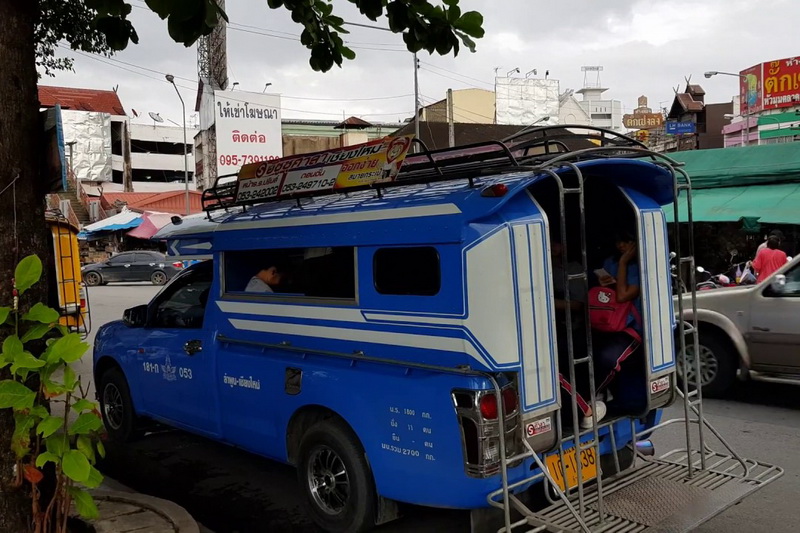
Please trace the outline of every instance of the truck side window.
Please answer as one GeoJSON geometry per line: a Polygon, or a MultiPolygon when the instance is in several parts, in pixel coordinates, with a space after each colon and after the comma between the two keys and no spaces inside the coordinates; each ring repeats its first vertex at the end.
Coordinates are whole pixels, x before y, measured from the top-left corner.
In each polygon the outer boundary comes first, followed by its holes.
{"type": "Polygon", "coordinates": [[[441,271],[438,251],[433,247],[402,247],[400,248],[383,248],[376,251],[373,260],[374,285],[378,293],[390,295],[417,295],[430,296],[435,295],[439,292],[441,285],[441,271]]]}
{"type": "Polygon", "coordinates": [[[213,272],[211,266],[211,261],[207,261],[186,272],[172,283],[159,297],[152,310],[152,321],[151,326],[157,328],[201,328],[212,281],[213,272]]]}
{"type": "Polygon", "coordinates": [[[230,251],[224,253],[225,277],[224,293],[239,293],[262,297],[272,297],[276,296],[320,298],[355,299],[355,247],[315,247],[283,249],[230,251]],[[263,270],[273,267],[281,274],[276,277],[264,276],[264,281],[269,284],[269,289],[251,293],[245,290],[249,282],[263,270]]]}

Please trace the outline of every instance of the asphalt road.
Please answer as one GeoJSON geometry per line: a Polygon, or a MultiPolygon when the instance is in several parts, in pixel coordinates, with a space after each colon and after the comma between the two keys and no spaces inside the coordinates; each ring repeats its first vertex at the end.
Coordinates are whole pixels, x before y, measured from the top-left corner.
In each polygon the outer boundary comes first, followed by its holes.
{"type": "MultiPolygon", "coordinates": [[[[108,455],[100,467],[105,474],[141,492],[172,500],[185,507],[200,522],[217,533],[308,532],[317,531],[300,509],[300,494],[294,469],[245,452],[179,431],[159,430],[134,443],[125,445],[107,443],[108,455]]],[[[741,455],[781,466],[786,472],[784,476],[696,530],[705,533],[739,531],[797,532],[800,521],[800,388],[770,384],[746,383],[738,385],[730,397],[724,400],[707,400],[704,404],[707,417],[741,455]]],[[[90,288],[90,304],[95,331],[100,324],[121,317],[125,308],[147,302],[160,289],[147,284],[118,284],[90,288]]],[[[405,518],[380,528],[382,532],[468,531],[468,516],[461,512],[412,507],[406,510],[405,518]]],[[[676,425],[653,438],[658,454],[684,446],[683,431],[676,425]]],[[[85,380],[91,376],[91,354],[86,354],[79,368],[85,380]]],[[[667,411],[668,418],[682,416],[682,407],[674,406],[667,411]]]]}

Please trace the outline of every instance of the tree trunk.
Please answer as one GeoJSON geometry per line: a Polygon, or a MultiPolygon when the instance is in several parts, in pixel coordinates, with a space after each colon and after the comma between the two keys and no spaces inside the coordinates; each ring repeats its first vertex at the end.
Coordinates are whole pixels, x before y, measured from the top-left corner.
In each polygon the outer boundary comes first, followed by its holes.
{"type": "MultiPolygon", "coordinates": [[[[39,174],[39,160],[43,151],[39,149],[40,131],[38,115],[37,75],[35,61],[34,28],[38,15],[39,8],[37,0],[0,0],[0,114],[0,210],[0,305],[10,305],[13,273],[18,259],[30,254],[38,254],[46,265],[47,248],[45,234],[43,191],[39,174]],[[16,184],[9,186],[16,177],[16,184]]],[[[31,512],[29,496],[25,490],[13,487],[15,458],[10,446],[14,424],[10,410],[0,410],[0,532],[24,532],[30,530],[31,512]]],[[[45,301],[46,283],[41,283],[28,292],[20,303],[23,308],[38,300],[45,301]]],[[[0,340],[10,332],[4,327],[0,332],[0,340]]],[[[7,378],[8,374],[0,373],[0,377],[7,378]]]]}

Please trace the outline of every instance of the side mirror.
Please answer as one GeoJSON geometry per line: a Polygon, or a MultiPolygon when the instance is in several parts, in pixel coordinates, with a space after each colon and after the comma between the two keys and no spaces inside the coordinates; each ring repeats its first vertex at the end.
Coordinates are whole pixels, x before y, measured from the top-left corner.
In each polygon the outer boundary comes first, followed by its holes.
{"type": "Polygon", "coordinates": [[[783,292],[783,290],[786,284],[786,276],[782,274],[777,274],[773,279],[770,284],[770,289],[775,293],[779,293],[783,292]]]}
{"type": "Polygon", "coordinates": [[[123,314],[123,323],[129,327],[136,328],[145,326],[147,319],[148,305],[139,305],[125,310],[123,314]]]}

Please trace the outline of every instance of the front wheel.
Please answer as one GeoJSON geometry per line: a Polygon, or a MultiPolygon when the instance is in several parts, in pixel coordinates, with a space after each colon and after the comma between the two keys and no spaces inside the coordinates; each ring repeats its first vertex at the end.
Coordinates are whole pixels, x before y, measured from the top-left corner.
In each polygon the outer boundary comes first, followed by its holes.
{"type": "Polygon", "coordinates": [[[377,497],[371,472],[362,447],[358,439],[344,422],[334,419],[328,419],[312,427],[304,436],[300,445],[297,466],[298,478],[305,496],[305,502],[314,521],[325,531],[338,533],[366,531],[374,526],[377,497]]]}
{"type": "Polygon", "coordinates": [[[153,285],[164,285],[167,280],[167,274],[162,271],[156,271],[152,273],[150,278],[153,285]]]}
{"type": "Polygon", "coordinates": [[[103,373],[100,379],[99,397],[103,421],[110,438],[120,442],[126,442],[137,439],[142,433],[139,428],[138,419],[135,413],[127,381],[120,369],[115,367],[110,369],[103,373]]]}
{"type": "Polygon", "coordinates": [[[706,333],[699,336],[697,357],[699,357],[700,374],[698,378],[695,362],[696,357],[695,350],[691,337],[687,337],[686,353],[687,369],[683,369],[682,358],[678,357],[678,374],[681,379],[687,379],[691,387],[699,381],[702,388],[703,395],[709,397],[719,397],[724,395],[735,382],[738,359],[726,340],[716,333],[706,333]]]}

